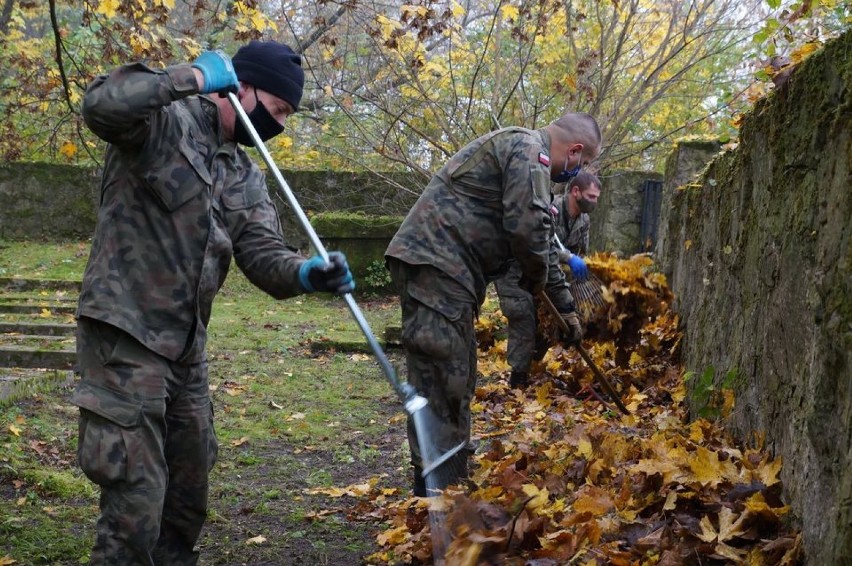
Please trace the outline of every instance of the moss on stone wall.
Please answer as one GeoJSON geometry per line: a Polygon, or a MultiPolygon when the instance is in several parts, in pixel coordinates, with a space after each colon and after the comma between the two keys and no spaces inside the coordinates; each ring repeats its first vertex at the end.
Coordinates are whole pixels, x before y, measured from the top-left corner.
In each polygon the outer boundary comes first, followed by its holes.
{"type": "Polygon", "coordinates": [[[672,287],[685,331],[683,347],[686,368],[698,374],[714,367],[713,388],[730,387],[736,389],[736,408],[726,424],[743,437],[765,432],[768,445],[784,459],[784,489],[801,521],[809,564],[852,564],[852,501],[848,496],[852,482],[852,379],[852,190],[852,30],[800,64],[785,84],[757,105],[744,121],[737,149],[717,155],[697,181],[672,191],[667,244],[658,250],[661,262],[670,267],[672,287]],[[725,384],[725,377],[735,367],[745,379],[725,384]]]}
{"type": "Polygon", "coordinates": [[[328,212],[314,215],[311,219],[311,223],[320,236],[332,238],[369,238],[390,239],[396,232],[404,217],[400,215],[371,215],[355,212],[328,212]]]}
{"type": "Polygon", "coordinates": [[[367,215],[362,213],[337,212],[317,214],[311,218],[311,224],[327,249],[341,251],[346,255],[358,289],[383,292],[391,290],[390,276],[384,265],[384,253],[390,241],[402,222],[404,216],[378,215],[367,215]]]}

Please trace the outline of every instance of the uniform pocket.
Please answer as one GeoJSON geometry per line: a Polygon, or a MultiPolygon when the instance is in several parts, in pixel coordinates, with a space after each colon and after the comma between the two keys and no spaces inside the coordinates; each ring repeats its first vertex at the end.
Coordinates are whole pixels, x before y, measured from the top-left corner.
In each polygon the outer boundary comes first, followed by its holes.
{"type": "Polygon", "coordinates": [[[212,184],[212,179],[202,157],[189,140],[181,138],[177,145],[177,151],[161,151],[156,163],[148,164],[145,168],[142,176],[148,186],[156,196],[164,209],[171,212],[179,208],[212,184]]]}
{"type": "Polygon", "coordinates": [[[130,460],[132,456],[128,447],[131,443],[131,437],[141,423],[143,403],[126,397],[118,392],[85,382],[79,382],[71,398],[71,403],[81,408],[79,423],[79,442],[77,452],[79,465],[87,477],[99,486],[107,486],[128,479],[128,471],[131,467],[130,460]]]}
{"type": "Polygon", "coordinates": [[[466,349],[466,344],[459,332],[458,325],[465,312],[471,310],[463,303],[448,300],[443,295],[439,296],[411,281],[406,289],[412,304],[413,315],[406,320],[402,334],[403,345],[409,352],[418,352],[423,355],[439,360],[449,360],[458,357],[459,348],[466,349]]]}
{"type": "Polygon", "coordinates": [[[413,316],[407,320],[402,332],[402,344],[408,352],[428,357],[434,360],[451,360],[454,356],[454,347],[461,339],[452,322],[440,313],[417,301],[411,301],[415,304],[413,316]]]}

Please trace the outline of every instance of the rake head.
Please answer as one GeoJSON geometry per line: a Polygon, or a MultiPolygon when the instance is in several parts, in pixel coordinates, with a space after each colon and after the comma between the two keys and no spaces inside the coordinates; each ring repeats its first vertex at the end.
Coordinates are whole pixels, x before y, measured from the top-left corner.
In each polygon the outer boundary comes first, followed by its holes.
{"type": "Polygon", "coordinates": [[[572,280],[570,286],[570,291],[575,301],[577,309],[583,319],[587,321],[594,318],[598,310],[606,306],[606,302],[603,295],[603,284],[599,278],[590,271],[587,279],[583,281],[576,280],[572,280]]]}

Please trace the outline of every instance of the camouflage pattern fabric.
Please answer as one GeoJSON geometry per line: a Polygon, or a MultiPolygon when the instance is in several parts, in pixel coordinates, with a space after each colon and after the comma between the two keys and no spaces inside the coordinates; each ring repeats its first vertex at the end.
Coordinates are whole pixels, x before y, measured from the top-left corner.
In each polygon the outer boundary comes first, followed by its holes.
{"type": "MultiPolygon", "coordinates": [[[[506,275],[496,281],[495,285],[501,310],[508,322],[507,361],[515,372],[529,373],[533,359],[541,359],[546,352],[543,348],[546,338],[538,334],[537,309],[532,295],[519,286],[520,269],[516,262],[512,262],[506,275]]],[[[575,219],[571,219],[567,213],[567,195],[561,194],[555,197],[550,209],[554,219],[554,230],[561,243],[573,253],[582,254],[587,253],[589,240],[589,215],[583,212],[575,219]]],[[[565,274],[558,264],[550,266],[546,291],[560,312],[568,312],[574,309],[572,298],[565,278],[571,279],[570,274],[565,274]],[[557,271],[564,274],[562,278],[553,276],[557,271]]],[[[551,241],[551,261],[554,253],[558,262],[563,262],[562,255],[555,241],[551,241]]]]}
{"type": "Polygon", "coordinates": [[[546,283],[549,248],[548,241],[553,227],[549,211],[550,197],[549,134],[543,130],[528,130],[520,128],[504,128],[478,138],[460,150],[436,173],[406,217],[387,249],[386,256],[396,258],[411,265],[431,265],[457,281],[481,304],[484,299],[486,283],[505,273],[509,259],[517,258],[527,285],[535,291],[542,289],[546,283]]]}
{"type": "Polygon", "coordinates": [[[588,213],[582,213],[576,218],[570,218],[568,211],[567,195],[563,193],[554,198],[551,209],[554,213],[554,226],[556,235],[565,248],[569,249],[572,253],[583,256],[587,254],[589,249],[590,218],[588,213]]]}
{"type": "MultiPolygon", "coordinates": [[[[537,292],[548,282],[549,264],[558,262],[549,245],[552,224],[550,212],[550,135],[544,130],[505,128],[482,136],[461,149],[436,173],[406,217],[385,253],[399,291],[403,314],[403,343],[406,353],[409,382],[429,401],[429,405],[441,421],[428,434],[443,452],[470,438],[470,403],[476,383],[476,345],[473,322],[484,299],[486,284],[504,274],[511,259],[516,259],[526,287],[537,292]]],[[[444,468],[438,482],[441,487],[466,476],[466,453],[444,468]]],[[[409,442],[415,468],[415,492],[418,489],[419,449],[414,428],[409,422],[409,442]]]]}
{"type": "MultiPolygon", "coordinates": [[[[471,422],[470,403],[476,386],[476,342],[474,326],[474,313],[476,306],[469,292],[442,271],[430,266],[412,266],[391,258],[388,265],[399,293],[402,310],[402,343],[405,350],[409,383],[428,400],[429,408],[438,418],[427,440],[442,454],[470,439],[471,422]]],[[[431,486],[441,488],[458,482],[467,476],[467,454],[463,451],[460,457],[440,468],[431,486]]],[[[416,484],[422,469],[422,457],[414,423],[409,416],[407,430],[416,484]]]]}
{"type": "Polygon", "coordinates": [[[507,292],[503,289],[507,284],[504,279],[496,281],[495,287],[497,291],[500,308],[507,321],[508,336],[507,341],[507,362],[513,371],[528,374],[533,361],[536,357],[536,343],[538,323],[536,306],[532,295],[516,287],[507,292]]]}
{"type": "Polygon", "coordinates": [[[80,408],[79,463],[86,475],[101,487],[101,510],[92,562],[98,564],[194,564],[197,557],[192,550],[206,516],[207,478],[216,456],[205,354],[206,330],[214,297],[223,283],[233,259],[252,283],[278,299],[302,293],[297,271],[305,259],[284,244],[276,211],[268,194],[263,174],[239,146],[223,140],[215,101],[199,95],[191,65],[184,64],[157,70],[131,63],[93,81],[83,98],[82,115],[93,132],[108,143],[96,230],[84,278],[77,315],[80,322],[78,362],[81,378],[72,400],[80,408]]]}
{"type": "Polygon", "coordinates": [[[263,174],[239,146],[222,140],[215,103],[199,95],[191,66],[183,63],[158,72],[140,64],[131,64],[96,79],[87,89],[81,113],[91,130],[108,143],[97,223],[90,256],[84,275],[78,314],[107,322],[128,332],[151,350],[171,360],[197,361],[202,357],[213,299],[226,277],[232,259],[254,284],[277,299],[301,293],[297,270],[305,259],[284,244],[277,214],[268,194],[263,174]]]}
{"type": "Polygon", "coordinates": [[[195,564],[199,556],[193,550],[206,517],[209,473],[216,459],[218,447],[214,430],[206,361],[195,364],[176,364],[153,352],[126,332],[108,324],[83,317],[78,320],[77,346],[78,366],[83,377],[72,397],[72,403],[80,407],[78,449],[79,464],[87,477],[101,487],[100,512],[95,543],[90,564],[120,565],[195,564]]]}

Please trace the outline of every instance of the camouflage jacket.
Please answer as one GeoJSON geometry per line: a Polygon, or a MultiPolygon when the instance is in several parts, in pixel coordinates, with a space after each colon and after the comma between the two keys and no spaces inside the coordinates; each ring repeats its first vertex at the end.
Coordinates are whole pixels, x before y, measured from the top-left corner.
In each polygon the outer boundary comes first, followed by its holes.
{"type": "Polygon", "coordinates": [[[576,218],[572,219],[568,213],[567,194],[560,194],[555,197],[551,207],[551,211],[554,217],[554,223],[556,235],[561,243],[574,254],[583,255],[588,254],[589,243],[590,219],[588,213],[582,213],[576,218]]]}
{"type": "Polygon", "coordinates": [[[78,315],[105,321],[128,332],[151,350],[171,360],[199,360],[203,353],[212,303],[227,274],[232,258],[252,283],[278,299],[302,293],[297,271],[305,259],[284,243],[276,210],[267,192],[264,175],[239,146],[223,140],[219,125],[218,110],[214,102],[197,94],[197,84],[190,65],[183,64],[156,71],[138,63],[121,67],[91,82],[83,100],[82,114],[90,130],[109,143],[105,159],[97,223],[79,302],[78,315]]]}
{"type": "Polygon", "coordinates": [[[543,289],[548,273],[549,249],[548,242],[552,227],[549,210],[550,196],[549,135],[543,130],[529,130],[521,128],[504,128],[478,138],[461,149],[435,174],[403,222],[386,251],[386,256],[396,258],[410,265],[431,265],[447,274],[462,285],[478,303],[483,302],[487,283],[505,273],[510,259],[517,258],[523,275],[533,289],[543,289]]]}

